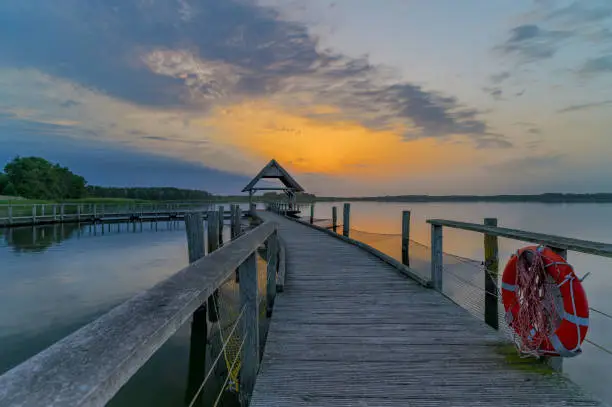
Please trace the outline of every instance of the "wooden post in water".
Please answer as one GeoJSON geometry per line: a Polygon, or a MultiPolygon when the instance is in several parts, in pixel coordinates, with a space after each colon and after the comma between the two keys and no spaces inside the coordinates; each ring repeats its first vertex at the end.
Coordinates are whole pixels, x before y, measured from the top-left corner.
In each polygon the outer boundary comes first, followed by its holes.
{"type": "Polygon", "coordinates": [[[95,204],[93,204],[93,217],[94,223],[97,218],[97,205],[95,204]]]}
{"type": "Polygon", "coordinates": [[[402,214],[402,263],[407,266],[410,267],[409,256],[409,251],[410,229],[410,225],[411,211],[403,211],[402,214]]]}
{"type": "Polygon", "coordinates": [[[10,226],[13,222],[13,209],[11,204],[9,202],[8,209],[8,223],[10,226]]]}
{"type": "Polygon", "coordinates": [[[272,314],[273,306],[276,293],[276,282],[278,259],[278,237],[276,232],[268,238],[267,257],[267,269],[266,300],[266,312],[268,319],[272,314]]]}
{"type": "Polygon", "coordinates": [[[258,290],[256,254],[252,252],[239,268],[240,280],[240,288],[239,286],[241,309],[244,308],[244,312],[242,316],[242,338],[244,338],[244,343],[241,352],[240,391],[240,398],[242,406],[248,406],[254,385],[258,369],[259,359],[258,302],[257,298],[258,290]]]}
{"type": "MultiPolygon", "coordinates": [[[[219,248],[219,240],[217,212],[215,211],[209,211],[207,214],[207,230],[208,250],[208,254],[212,253],[219,248]]],[[[211,322],[218,322],[218,311],[217,307],[218,301],[218,290],[215,290],[213,294],[208,298],[208,302],[209,318],[211,322]]]]}
{"type": "Polygon", "coordinates": [[[443,265],[442,226],[432,224],[431,231],[431,281],[434,289],[438,291],[442,291],[442,287],[443,265]]]}
{"type": "Polygon", "coordinates": [[[332,222],[333,232],[336,233],[337,233],[337,208],[338,207],[334,206],[332,208],[332,222]]]}
{"type": "Polygon", "coordinates": [[[345,203],[343,209],[343,235],[347,237],[349,236],[350,226],[350,203],[345,203]]]}
{"type": "Polygon", "coordinates": [[[63,223],[65,216],[65,207],[63,203],[60,206],[60,219],[63,223]]]}
{"type": "MultiPolygon", "coordinates": [[[[485,271],[484,275],[485,281],[485,297],[484,320],[488,325],[497,330],[499,329],[498,312],[498,295],[497,288],[499,267],[498,250],[498,237],[484,234],[484,261],[485,271]]],[[[484,218],[484,225],[497,227],[497,218],[484,218]]]]}
{"type": "Polygon", "coordinates": [[[37,213],[36,206],[38,205],[34,204],[32,206],[32,221],[34,225],[36,222],[36,220],[37,213]]]}
{"type": "Polygon", "coordinates": [[[77,212],[77,221],[80,222],[81,216],[81,205],[79,204],[78,203],[76,208],[77,212]]]}
{"type": "MultiPolygon", "coordinates": [[[[204,378],[206,365],[205,360],[207,336],[208,330],[206,313],[207,309],[206,304],[202,304],[193,314],[191,329],[190,353],[189,364],[188,387],[186,397],[191,401],[204,378]]],[[[205,256],[204,243],[204,228],[201,213],[186,213],[184,221],[185,221],[187,237],[189,262],[192,263],[205,256]]]]}

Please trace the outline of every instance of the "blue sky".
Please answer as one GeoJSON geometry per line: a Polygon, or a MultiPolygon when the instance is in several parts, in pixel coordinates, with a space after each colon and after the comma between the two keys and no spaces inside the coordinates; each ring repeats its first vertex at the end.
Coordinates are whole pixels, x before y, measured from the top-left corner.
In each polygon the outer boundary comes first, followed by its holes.
{"type": "Polygon", "coordinates": [[[601,0],[501,0],[497,1],[325,0],[158,0],[85,2],[79,0],[33,1],[4,0],[0,7],[0,162],[17,155],[39,155],[60,161],[98,185],[171,185],[234,193],[272,157],[286,166],[309,191],[320,194],[515,193],[611,191],[612,113],[612,2],[601,0]]]}

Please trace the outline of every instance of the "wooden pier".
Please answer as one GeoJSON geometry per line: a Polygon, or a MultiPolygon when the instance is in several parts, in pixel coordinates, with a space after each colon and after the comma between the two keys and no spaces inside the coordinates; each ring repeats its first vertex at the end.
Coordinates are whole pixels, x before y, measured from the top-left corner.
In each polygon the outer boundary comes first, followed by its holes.
{"type": "MultiPolygon", "coordinates": [[[[362,243],[345,236],[276,213],[259,211],[251,214],[255,222],[245,233],[239,230],[240,209],[232,207],[232,241],[218,248],[219,211],[190,212],[186,218],[190,265],[0,376],[0,406],[104,406],[184,322],[192,321],[191,355],[201,355],[209,325],[219,318],[212,309],[219,286],[239,272],[241,310],[233,328],[241,345],[229,369],[239,365],[240,399],[243,406],[486,406],[590,406],[605,405],[541,361],[519,358],[512,344],[498,331],[469,314],[438,291],[437,250],[432,251],[432,278],[418,277],[409,267],[362,243]],[[266,308],[263,318],[271,318],[262,357],[260,353],[258,318],[262,318],[257,297],[258,286],[255,256],[262,246],[267,247],[266,308]],[[208,217],[208,256],[204,241],[204,217],[208,217]]],[[[456,227],[527,240],[531,237],[524,232],[490,226],[431,220],[432,228],[456,227]]],[[[612,256],[611,245],[547,236],[561,248],[612,256]]],[[[196,358],[190,361],[189,400],[195,401],[209,376],[196,358]]],[[[432,232],[434,242],[442,233],[432,232]]]]}
{"type": "MultiPolygon", "coordinates": [[[[227,386],[211,397],[219,401],[223,391],[237,391],[241,405],[254,407],[349,406],[605,406],[562,375],[560,357],[543,361],[518,356],[513,344],[499,331],[498,264],[497,236],[544,244],[566,257],[568,250],[612,257],[612,245],[497,227],[496,219],[486,219],[482,225],[443,220],[431,220],[430,274],[418,273],[410,267],[410,212],[402,213],[401,261],[351,238],[350,203],[344,203],[340,233],[336,206],[332,212],[332,230],[314,226],[314,211],[311,207],[309,223],[292,217],[296,213],[295,192],[301,189],[274,160],[255,178],[280,178],[290,201],[268,205],[269,211],[257,211],[249,204],[250,225],[241,225],[242,211],[234,204],[229,211],[232,241],[221,244],[224,208],[184,207],[190,265],[136,296],[0,376],[0,406],[40,407],[104,406],[181,326],[191,320],[190,362],[186,405],[195,407],[208,379],[218,363],[227,363],[227,386]],[[486,292],[482,321],[447,298],[443,289],[445,271],[442,230],[445,226],[484,234],[485,269],[481,270],[486,292]],[[209,372],[202,357],[211,324],[220,323],[218,302],[222,285],[229,281],[239,285],[239,310],[226,339],[209,372]],[[261,318],[270,318],[265,346],[259,346],[261,318]],[[258,283],[257,255],[266,258],[265,282],[258,283]],[[235,344],[230,356],[226,350],[235,344]]],[[[247,188],[251,196],[256,184],[251,182],[247,188]]],[[[80,207],[74,217],[85,215],[80,207]]],[[[61,221],[69,219],[63,209],[61,221]]]]}
{"type": "Polygon", "coordinates": [[[577,386],[539,362],[516,358],[515,350],[501,334],[477,319],[438,292],[424,287],[374,255],[314,228],[271,213],[264,213],[261,218],[279,223],[279,234],[285,241],[287,253],[287,275],[284,292],[276,300],[263,359],[252,398],[251,407],[288,406],[486,406],[540,406],[599,405],[598,401],[584,394],[577,386]]]}
{"type": "MultiPolygon", "coordinates": [[[[61,223],[99,223],[133,221],[157,221],[183,219],[186,213],[197,211],[205,212],[216,205],[208,202],[187,202],[183,203],[169,202],[161,202],[159,203],[115,204],[89,203],[33,204],[0,204],[0,227],[9,227],[28,226],[61,223]]],[[[224,219],[230,219],[232,215],[231,210],[224,212],[224,219]]],[[[228,208],[233,204],[226,204],[228,208]]]]}

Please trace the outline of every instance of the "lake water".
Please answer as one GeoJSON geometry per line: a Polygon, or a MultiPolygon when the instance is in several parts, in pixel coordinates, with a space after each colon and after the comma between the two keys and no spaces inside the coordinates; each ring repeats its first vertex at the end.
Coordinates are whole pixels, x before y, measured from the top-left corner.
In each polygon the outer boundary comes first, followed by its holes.
{"type": "MultiPolygon", "coordinates": [[[[0,230],[0,374],[19,363],[139,292],[152,286],[187,264],[187,249],[183,222],[159,222],[155,223],[100,225],[61,225],[0,230]]],[[[398,236],[401,231],[401,211],[407,209],[412,211],[411,238],[428,245],[430,228],[425,219],[436,218],[481,222],[486,217],[497,217],[501,226],[612,243],[612,204],[548,204],[428,203],[410,204],[388,203],[352,203],[351,208],[351,227],[353,236],[380,246],[395,255],[400,249],[398,236]]],[[[188,385],[190,325],[186,323],[126,386],[111,404],[115,406],[141,405],[156,406],[184,405],[188,385]]],[[[564,361],[564,370],[571,378],[598,396],[612,403],[612,391],[608,385],[612,380],[612,355],[589,344],[584,344],[584,355],[564,361]]],[[[584,283],[591,307],[612,314],[612,260],[571,252],[568,258],[580,276],[592,272],[584,283]]],[[[482,261],[482,235],[472,232],[444,229],[444,251],[482,261]]],[[[612,349],[612,320],[592,312],[588,338],[604,348],[612,349]]],[[[500,239],[500,259],[502,268],[510,254],[525,243],[500,239]]],[[[318,203],[315,207],[315,218],[331,218],[331,207],[337,205],[341,219],[341,203],[318,203]]],[[[219,381],[206,390],[207,395],[215,394],[220,385],[219,381]]],[[[418,267],[419,254],[415,245],[415,261],[418,267]]],[[[422,272],[427,274],[427,265],[422,263],[422,272]]],[[[211,400],[205,400],[203,405],[211,405],[211,400]]],[[[229,394],[225,401],[232,401],[229,394]]]]}

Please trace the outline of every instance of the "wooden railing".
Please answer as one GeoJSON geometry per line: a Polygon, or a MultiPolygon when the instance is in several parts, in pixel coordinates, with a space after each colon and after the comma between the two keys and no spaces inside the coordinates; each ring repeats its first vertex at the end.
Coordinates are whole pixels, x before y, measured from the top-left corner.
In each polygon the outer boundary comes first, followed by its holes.
{"type": "MultiPolygon", "coordinates": [[[[507,228],[497,227],[497,218],[486,218],[483,225],[449,220],[434,219],[426,221],[431,225],[431,286],[442,293],[444,269],[443,258],[443,227],[465,230],[484,234],[484,266],[486,270],[483,277],[486,281],[484,286],[485,292],[484,317],[485,322],[495,329],[499,329],[499,314],[498,310],[499,298],[498,282],[499,273],[498,237],[500,237],[547,246],[567,260],[568,251],[577,252],[612,258],[612,244],[584,240],[507,228]]],[[[562,370],[562,358],[549,358],[548,363],[557,370],[562,370]]]]}
{"type": "Polygon", "coordinates": [[[171,202],[159,202],[157,203],[66,203],[44,204],[20,204],[16,203],[6,204],[0,204],[0,226],[15,226],[65,222],[117,221],[124,220],[155,220],[163,218],[172,218],[181,217],[189,211],[198,210],[202,211],[214,207],[216,203],[206,202],[185,202],[181,203],[171,202]]]}
{"type": "MultiPolygon", "coordinates": [[[[255,380],[259,363],[258,293],[256,251],[260,245],[267,243],[267,303],[269,316],[276,291],[278,266],[277,259],[284,260],[278,253],[277,227],[275,223],[265,222],[239,236],[218,250],[219,222],[210,220],[217,217],[216,212],[208,212],[208,242],[210,254],[205,256],[203,213],[188,213],[185,217],[188,240],[190,265],[146,291],[136,296],[38,354],[0,376],[0,406],[104,406],[151,356],[193,315],[192,334],[195,326],[204,326],[202,332],[206,332],[207,312],[213,311],[207,304],[218,288],[238,270],[240,281],[241,324],[236,326],[244,340],[240,355],[241,361],[240,391],[241,399],[248,402],[255,380]]],[[[233,212],[239,217],[239,209],[233,212]]]]}

